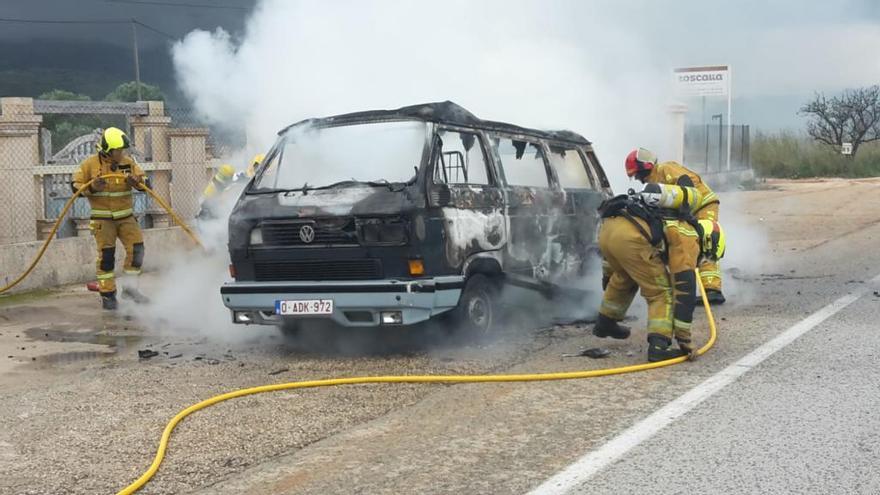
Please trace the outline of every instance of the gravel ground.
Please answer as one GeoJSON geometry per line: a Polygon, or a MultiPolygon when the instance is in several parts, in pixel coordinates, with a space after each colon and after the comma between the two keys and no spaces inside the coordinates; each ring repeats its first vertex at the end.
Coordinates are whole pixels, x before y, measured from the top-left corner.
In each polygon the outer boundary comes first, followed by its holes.
{"type": "MultiPolygon", "coordinates": [[[[695,363],[662,371],[597,380],[534,385],[369,385],[282,392],[238,399],[207,409],[184,421],[174,434],[164,465],[142,493],[388,493],[519,492],[541,481],[574,458],[767,339],[771,335],[873,274],[880,258],[867,248],[880,233],[878,181],[776,183],[773,190],[723,195],[722,220],[760,255],[727,261],[730,304],[717,311],[723,335],[716,350],[695,363]],[[853,195],[861,198],[858,212],[850,207],[853,195]]],[[[135,479],[148,467],[165,423],[182,408],[219,393],[243,387],[317,378],[388,374],[437,374],[567,370],[632,364],[644,360],[644,333],[637,328],[629,342],[591,340],[587,325],[541,327],[532,322],[494,342],[447,341],[436,328],[381,336],[367,332],[313,331],[287,343],[272,329],[237,328],[237,338],[211,337],[211,327],[197,333],[169,333],[153,323],[97,314],[95,296],[77,287],[49,293],[0,299],[0,451],[0,493],[78,494],[114,492],[135,479]],[[562,358],[561,354],[597,344],[613,351],[608,359],[562,358]],[[160,355],[144,361],[137,358],[137,350],[152,349],[160,355]]],[[[639,303],[632,313],[641,316],[645,308],[639,303]]],[[[704,321],[698,335],[705,338],[704,321]]]]}

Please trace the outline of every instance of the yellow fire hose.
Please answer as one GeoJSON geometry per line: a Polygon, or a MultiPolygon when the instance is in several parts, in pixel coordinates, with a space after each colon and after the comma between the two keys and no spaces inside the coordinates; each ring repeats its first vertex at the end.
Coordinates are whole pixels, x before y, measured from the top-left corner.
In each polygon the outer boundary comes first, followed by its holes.
{"type": "MultiPolygon", "coordinates": [[[[127,175],[121,174],[107,174],[91,180],[85,184],[67,201],[49,234],[36,256],[26,270],[18,277],[6,286],[0,287],[0,293],[6,292],[17,285],[31,273],[43,256],[47,248],[53,239],[61,223],[76,199],[96,181],[100,178],[107,179],[125,179],[127,175]]],[[[158,194],[144,184],[143,188],[172,218],[197,245],[203,248],[204,247],[196,235],[158,194]]]]}
{"type": "Polygon", "coordinates": [[[215,396],[188,407],[177,414],[168,422],[162,434],[157,452],[151,465],[136,481],[119,491],[117,495],[126,495],[133,494],[146,484],[157,472],[164,458],[172,432],[183,419],[195,412],[227,400],[262,393],[296,389],[362,384],[393,383],[441,383],[446,384],[463,383],[532,382],[589,378],[644,371],[678,364],[705,353],[714,345],[717,335],[715,321],[697,269],[696,277],[709,323],[710,335],[705,345],[694,352],[694,356],[683,356],[663,361],[606,369],[526,374],[473,375],[429,375],[371,376],[315,380],[266,385],[236,390],[215,396]]]}
{"type": "MultiPolygon", "coordinates": [[[[268,392],[297,389],[360,384],[395,383],[441,383],[446,384],[463,383],[532,382],[590,378],[644,371],[675,365],[704,354],[713,347],[717,337],[716,324],[697,270],[696,277],[709,323],[710,335],[705,345],[694,352],[692,356],[684,356],[663,361],[606,369],[525,374],[473,375],[431,375],[371,376],[315,380],[266,385],[237,390],[212,397],[182,410],[169,421],[163,431],[155,457],[149,468],[134,482],[120,491],[117,495],[125,495],[134,493],[144,486],[157,472],[164,458],[172,432],[181,421],[192,413],[230,399],[268,392]]],[[[22,275],[0,289],[0,293],[7,291],[18,284],[30,274],[42,257],[76,198],[95,182],[97,178],[85,183],[66,203],[52,229],[37,255],[22,275]]],[[[159,195],[145,185],[144,190],[160,205],[197,245],[204,247],[194,233],[159,195]]],[[[126,178],[124,174],[107,174],[99,178],[126,178]]]]}

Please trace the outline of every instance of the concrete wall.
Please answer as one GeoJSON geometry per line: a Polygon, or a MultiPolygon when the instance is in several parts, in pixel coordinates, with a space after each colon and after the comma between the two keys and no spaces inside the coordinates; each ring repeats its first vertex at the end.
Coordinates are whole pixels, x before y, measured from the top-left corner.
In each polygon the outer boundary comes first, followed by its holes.
{"type": "MultiPolygon", "coordinates": [[[[72,237],[53,240],[42,259],[30,276],[7,293],[13,293],[75,283],[84,283],[95,278],[96,247],[93,237],[72,237]]],[[[163,262],[170,253],[180,252],[193,247],[193,243],[179,227],[144,229],[145,243],[145,260],[144,269],[148,271],[163,266],[163,262]]],[[[0,285],[5,285],[13,280],[23,272],[38,252],[43,242],[39,241],[0,245],[0,285]]],[[[117,276],[121,275],[124,252],[121,243],[117,243],[117,276]]]]}

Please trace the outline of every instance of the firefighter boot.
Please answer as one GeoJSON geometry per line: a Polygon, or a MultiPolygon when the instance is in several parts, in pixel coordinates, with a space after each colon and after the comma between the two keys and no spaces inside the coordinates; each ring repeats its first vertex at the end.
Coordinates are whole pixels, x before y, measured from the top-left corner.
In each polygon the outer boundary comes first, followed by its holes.
{"type": "Polygon", "coordinates": [[[687,355],[687,352],[679,348],[671,348],[671,339],[662,335],[656,334],[648,334],[648,362],[654,362],[663,361],[687,355]]]}
{"type": "Polygon", "coordinates": [[[122,292],[122,298],[130,300],[138,304],[148,304],[150,301],[150,299],[139,291],[139,290],[133,287],[123,287],[122,292]]]}
{"type": "Polygon", "coordinates": [[[599,312],[597,320],[592,331],[593,335],[602,338],[609,337],[622,340],[628,338],[631,332],[629,327],[619,325],[617,321],[604,315],[599,312]]]}
{"type": "Polygon", "coordinates": [[[706,292],[708,299],[709,304],[714,306],[715,305],[720,305],[725,303],[726,299],[723,294],[720,290],[708,289],[706,292]]]}
{"type": "Polygon", "coordinates": [[[101,293],[102,306],[104,310],[114,311],[118,308],[118,304],[115,292],[111,292],[107,293],[101,293]]]}
{"type": "MultiPolygon", "coordinates": [[[[726,302],[726,298],[720,290],[710,289],[706,289],[706,293],[708,301],[711,306],[715,306],[724,304],[726,302]]],[[[702,307],[703,303],[702,297],[698,294],[695,302],[697,307],[702,307]]]]}

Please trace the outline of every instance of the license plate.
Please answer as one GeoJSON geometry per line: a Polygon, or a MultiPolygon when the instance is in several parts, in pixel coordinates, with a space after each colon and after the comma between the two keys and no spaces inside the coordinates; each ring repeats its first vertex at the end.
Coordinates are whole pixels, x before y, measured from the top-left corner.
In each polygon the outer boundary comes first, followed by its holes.
{"type": "Polygon", "coordinates": [[[279,315],[294,316],[321,315],[329,315],[333,313],[333,299],[319,299],[317,300],[277,300],[275,306],[275,313],[279,315]]]}

